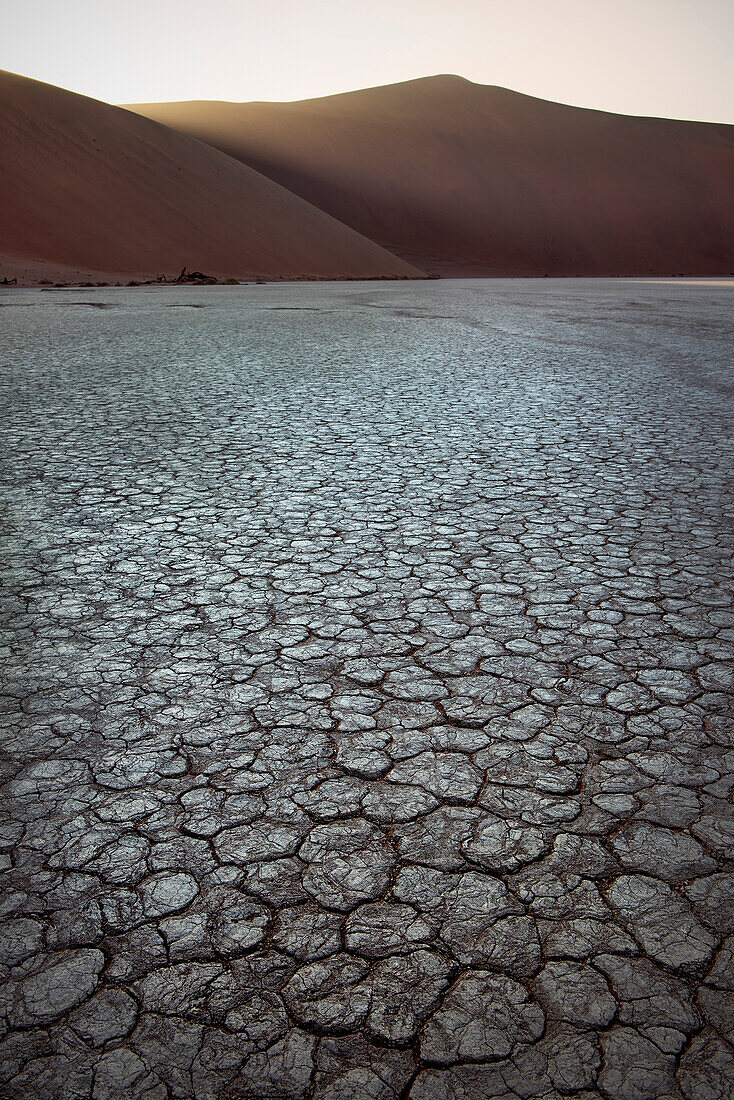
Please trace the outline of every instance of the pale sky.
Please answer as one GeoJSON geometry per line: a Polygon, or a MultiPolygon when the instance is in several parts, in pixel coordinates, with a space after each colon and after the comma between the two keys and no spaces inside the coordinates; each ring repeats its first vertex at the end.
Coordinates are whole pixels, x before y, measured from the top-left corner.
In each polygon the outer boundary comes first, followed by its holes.
{"type": "Polygon", "coordinates": [[[0,0],[0,67],[114,103],[184,99],[283,100],[306,98],[439,73],[456,73],[479,83],[498,84],[548,99],[613,111],[734,123],[734,0],[0,0]]]}

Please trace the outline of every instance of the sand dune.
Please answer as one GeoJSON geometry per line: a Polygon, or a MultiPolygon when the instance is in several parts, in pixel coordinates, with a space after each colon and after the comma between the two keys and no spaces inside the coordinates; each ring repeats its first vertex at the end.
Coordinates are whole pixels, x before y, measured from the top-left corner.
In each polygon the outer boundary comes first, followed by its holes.
{"type": "Polygon", "coordinates": [[[729,274],[734,271],[734,127],[617,115],[559,105],[500,88],[473,84],[458,77],[441,76],[302,102],[238,104],[211,102],[136,105],[133,109],[196,136],[232,154],[385,247],[430,268],[500,274],[729,274]]]}
{"type": "Polygon", "coordinates": [[[0,277],[20,273],[24,279],[79,277],[142,277],[177,274],[184,265],[217,276],[281,278],[405,277],[418,274],[408,265],[263,176],[207,145],[125,110],[19,76],[0,72],[0,277]]]}

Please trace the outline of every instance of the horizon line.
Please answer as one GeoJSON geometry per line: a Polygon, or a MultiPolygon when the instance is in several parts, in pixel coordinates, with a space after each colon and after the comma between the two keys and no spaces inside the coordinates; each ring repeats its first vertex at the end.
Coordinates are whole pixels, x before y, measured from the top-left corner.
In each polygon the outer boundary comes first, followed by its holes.
{"type": "Polygon", "coordinates": [[[279,105],[317,102],[360,93],[442,79],[460,81],[475,87],[495,89],[525,98],[578,110],[626,118],[630,118],[697,123],[705,125],[734,127],[734,122],[723,122],[715,120],[665,115],[628,113],[600,107],[592,107],[537,95],[504,85],[476,81],[457,73],[439,72],[380,84],[359,86],[317,96],[308,96],[289,99],[245,99],[241,100],[213,98],[168,99],[129,101],[113,104],[124,109],[136,107],[178,104],[229,104],[235,106],[269,104],[279,105]]]}
{"type": "Polygon", "coordinates": [[[0,71],[60,89],[76,95],[125,110],[143,106],[198,103],[205,104],[230,104],[234,106],[249,104],[276,104],[280,105],[316,102],[360,93],[442,79],[453,80],[481,88],[496,89],[539,102],[553,104],[571,109],[618,117],[692,123],[713,126],[734,127],[734,122],[670,115],[624,112],[544,97],[504,85],[476,81],[457,73],[439,72],[380,84],[359,86],[317,96],[309,96],[286,99],[237,99],[203,98],[131,100],[114,102],[24,73],[0,67],[0,71]]]}

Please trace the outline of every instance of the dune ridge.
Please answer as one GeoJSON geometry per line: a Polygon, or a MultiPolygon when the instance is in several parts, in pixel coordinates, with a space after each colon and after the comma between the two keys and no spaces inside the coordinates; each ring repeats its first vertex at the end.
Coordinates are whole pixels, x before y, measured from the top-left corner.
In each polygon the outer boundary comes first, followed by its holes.
{"type": "Polygon", "coordinates": [[[294,103],[229,103],[205,101],[131,105],[131,109],[208,142],[288,188],[386,248],[429,270],[502,275],[620,275],[731,274],[734,270],[734,126],[615,115],[541,100],[499,87],[478,85],[456,76],[439,76],[294,103]]]}
{"type": "Polygon", "coordinates": [[[20,277],[19,281],[94,278],[113,280],[177,275],[184,266],[221,278],[419,278],[418,270],[249,167],[208,145],[135,113],[0,70],[0,277],[20,277]]]}

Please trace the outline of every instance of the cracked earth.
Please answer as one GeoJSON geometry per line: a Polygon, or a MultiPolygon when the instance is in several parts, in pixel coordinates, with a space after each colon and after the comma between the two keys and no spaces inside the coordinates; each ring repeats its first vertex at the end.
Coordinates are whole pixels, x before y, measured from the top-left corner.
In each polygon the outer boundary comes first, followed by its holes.
{"type": "Polygon", "coordinates": [[[6,410],[3,745],[0,1095],[11,1100],[398,1100],[600,1100],[723,1100],[734,1096],[734,787],[731,289],[579,280],[9,292],[0,301],[6,410]]]}

